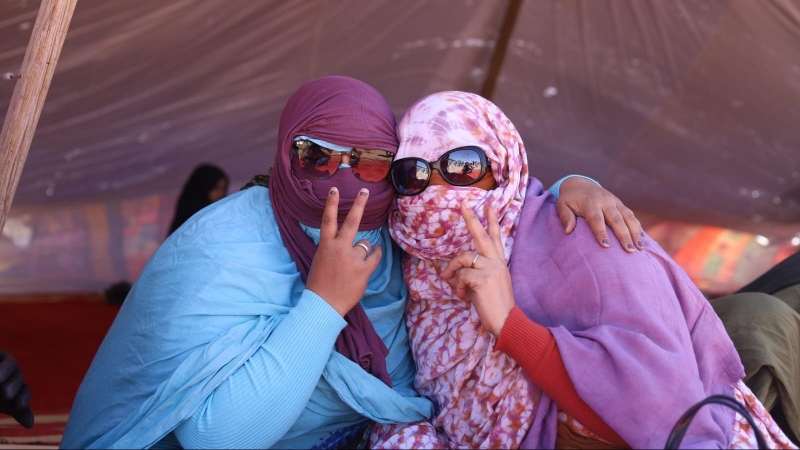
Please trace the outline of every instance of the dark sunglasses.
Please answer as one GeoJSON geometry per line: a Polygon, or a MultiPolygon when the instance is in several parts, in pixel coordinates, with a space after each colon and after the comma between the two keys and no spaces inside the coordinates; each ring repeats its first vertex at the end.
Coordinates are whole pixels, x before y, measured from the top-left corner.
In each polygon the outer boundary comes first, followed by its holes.
{"type": "Polygon", "coordinates": [[[359,180],[367,182],[379,182],[387,177],[394,154],[388,151],[378,150],[355,149],[351,152],[344,152],[332,150],[307,140],[294,141],[293,153],[298,157],[300,168],[310,177],[314,179],[325,179],[331,177],[338,169],[342,161],[342,155],[346,153],[350,155],[350,165],[354,174],[359,180]]]}
{"type": "Polygon", "coordinates": [[[393,187],[400,195],[411,196],[418,195],[428,187],[433,169],[438,170],[444,180],[455,186],[469,186],[480,181],[491,167],[490,162],[481,148],[476,146],[467,146],[451,150],[442,155],[437,161],[431,163],[420,158],[404,158],[394,161],[391,165],[391,179],[393,187]]]}

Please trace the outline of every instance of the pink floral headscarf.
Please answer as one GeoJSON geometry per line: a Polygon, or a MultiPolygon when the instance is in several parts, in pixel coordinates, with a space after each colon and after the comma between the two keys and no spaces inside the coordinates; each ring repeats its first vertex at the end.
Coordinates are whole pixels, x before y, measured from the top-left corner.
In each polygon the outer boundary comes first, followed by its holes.
{"type": "Polygon", "coordinates": [[[397,209],[390,217],[392,236],[401,247],[409,253],[422,259],[449,259],[471,242],[471,237],[459,212],[460,202],[467,198],[485,225],[487,206],[493,207],[499,216],[507,259],[512,248],[515,225],[522,206],[528,184],[528,169],[525,148],[515,127],[499,108],[486,99],[471,93],[451,91],[434,94],[420,100],[409,109],[398,127],[399,148],[395,159],[417,157],[433,162],[451,149],[466,146],[477,146],[483,149],[492,164],[492,173],[499,186],[496,190],[486,191],[476,187],[430,186],[418,196],[398,198],[397,209]]]}
{"type": "MultiPolygon", "coordinates": [[[[390,228],[393,238],[408,254],[404,263],[404,272],[410,293],[407,317],[411,345],[418,369],[415,385],[419,392],[433,399],[439,413],[432,423],[444,436],[430,436],[429,445],[444,445],[451,448],[518,448],[533,422],[541,391],[530,382],[516,362],[501,352],[493,350],[496,338],[482,328],[479,317],[470,302],[458,298],[440,276],[450,260],[461,251],[475,251],[473,241],[459,210],[460,202],[466,198],[484,224],[489,207],[497,211],[507,262],[527,186],[528,170],[525,148],[515,127],[497,106],[477,95],[463,92],[442,92],[424,98],[410,108],[398,128],[400,143],[397,158],[418,157],[433,162],[447,151],[458,147],[474,145],[484,149],[499,187],[490,191],[474,187],[430,186],[418,196],[398,198],[397,209],[390,217],[390,228]]],[[[413,434],[431,431],[425,427],[411,428],[393,436],[386,430],[377,430],[380,438],[374,445],[403,445],[403,440],[419,442],[422,437],[413,434]]]]}

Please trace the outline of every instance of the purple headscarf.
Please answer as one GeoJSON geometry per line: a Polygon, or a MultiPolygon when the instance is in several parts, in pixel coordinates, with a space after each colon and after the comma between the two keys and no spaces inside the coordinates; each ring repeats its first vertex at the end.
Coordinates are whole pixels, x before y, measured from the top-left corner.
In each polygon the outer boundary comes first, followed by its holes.
{"type": "MultiPolygon", "coordinates": [[[[566,236],[556,210],[556,199],[543,193],[541,183],[531,178],[509,263],[516,302],[529,318],[547,327],[552,331],[569,375],[582,399],[633,448],[663,448],[670,431],[680,416],[694,404],[713,394],[733,395],[733,386],[745,375],[739,357],[721,322],[709,303],[672,259],[652,240],[644,238],[645,249],[629,254],[613,241],[609,249],[601,249],[585,221],[581,220],[572,234],[566,236]]],[[[718,405],[709,405],[699,411],[683,442],[687,448],[729,448],[734,426],[734,411],[718,405]]],[[[553,430],[542,430],[541,434],[530,432],[522,446],[532,448],[552,444],[553,430]]]]}
{"type": "MultiPolygon", "coordinates": [[[[358,180],[350,170],[340,170],[328,180],[310,180],[302,173],[293,169],[291,149],[296,136],[309,136],[342,146],[381,150],[396,153],[398,145],[395,129],[396,123],[392,110],[381,95],[372,87],[355,79],[339,76],[330,76],[307,82],[290,98],[281,115],[276,156],[269,183],[271,200],[284,244],[295,262],[305,282],[317,247],[301,228],[300,224],[319,229],[329,188],[336,186],[340,192],[338,221],[342,224],[361,188],[369,188],[370,196],[358,230],[375,230],[385,225],[395,195],[388,179],[378,183],[368,183],[358,180]]],[[[366,370],[391,386],[385,360],[388,350],[375,331],[362,307],[359,303],[345,317],[348,324],[337,339],[336,350],[359,364],[366,370]]]]}

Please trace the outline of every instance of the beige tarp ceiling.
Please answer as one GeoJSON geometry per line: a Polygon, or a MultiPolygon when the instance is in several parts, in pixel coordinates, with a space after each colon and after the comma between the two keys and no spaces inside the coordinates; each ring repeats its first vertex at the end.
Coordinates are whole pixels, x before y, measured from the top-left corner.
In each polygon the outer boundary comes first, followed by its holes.
{"type": "MultiPolygon", "coordinates": [[[[79,0],[0,247],[0,291],[96,288],[116,278],[133,277],[163,235],[175,194],[194,165],[207,160],[226,169],[236,186],[272,164],[279,113],[289,95],[304,81],[327,74],[345,74],[365,80],[384,94],[399,118],[410,104],[423,95],[447,89],[481,91],[508,3],[486,0],[392,1],[361,0],[79,0]]],[[[532,172],[547,184],[570,172],[594,177],[642,215],[756,231],[785,240],[800,230],[800,0],[524,0],[515,24],[493,98],[516,124],[526,142],[532,172]]],[[[33,0],[0,0],[0,74],[18,72],[40,3],[33,0]]],[[[0,114],[5,114],[15,82],[0,80],[0,114]]]]}

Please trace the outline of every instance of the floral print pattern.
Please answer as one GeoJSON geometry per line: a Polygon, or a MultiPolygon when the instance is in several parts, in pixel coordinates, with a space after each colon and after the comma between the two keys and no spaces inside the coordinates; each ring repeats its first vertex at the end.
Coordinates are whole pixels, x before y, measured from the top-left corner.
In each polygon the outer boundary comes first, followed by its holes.
{"type": "Polygon", "coordinates": [[[437,432],[431,423],[425,421],[422,421],[410,424],[377,424],[373,430],[370,441],[370,448],[375,449],[393,449],[397,448],[416,449],[444,449],[449,448],[445,445],[446,437],[437,432]]]}
{"type": "Polygon", "coordinates": [[[492,173],[498,185],[497,189],[488,191],[473,187],[430,186],[419,195],[398,198],[396,211],[390,215],[390,227],[393,239],[410,255],[424,261],[450,259],[460,251],[473,250],[472,239],[459,211],[461,200],[467,200],[485,226],[488,209],[493,207],[499,219],[507,259],[513,244],[513,237],[528,185],[528,166],[525,148],[515,127],[498,107],[478,95],[462,92],[442,92],[424,98],[411,107],[398,127],[398,136],[401,142],[396,158],[418,157],[433,162],[451,149],[467,146],[476,146],[482,148],[492,165],[492,173]]]}
{"type": "Polygon", "coordinates": [[[475,247],[459,210],[461,201],[466,199],[485,226],[488,208],[493,208],[499,217],[506,258],[510,256],[514,233],[527,187],[528,173],[526,154],[521,138],[511,122],[495,105],[477,95],[460,92],[444,92],[427,97],[413,106],[397,129],[401,142],[397,158],[412,156],[434,161],[450,149],[471,145],[482,147],[492,165],[492,172],[499,187],[490,191],[472,187],[430,186],[418,196],[399,198],[396,212],[390,216],[391,235],[408,254],[404,264],[404,271],[409,288],[407,319],[412,350],[418,367],[415,385],[419,392],[433,400],[438,412],[432,427],[419,424],[392,434],[392,426],[379,426],[376,433],[385,437],[372,441],[375,446],[442,445],[452,448],[513,448],[519,446],[530,428],[541,392],[525,375],[517,363],[502,352],[494,350],[495,337],[482,328],[479,317],[469,301],[459,299],[441,276],[450,259],[461,251],[474,251],[475,247]]]}
{"type": "MultiPolygon", "coordinates": [[[[750,389],[745,385],[742,380],[734,388],[734,394],[737,401],[743,405],[751,415],[766,441],[767,447],[775,449],[798,449],[787,437],[750,389]]],[[[754,431],[744,417],[737,413],[735,417],[733,440],[730,446],[731,449],[747,449],[758,448],[754,431]]]]}

